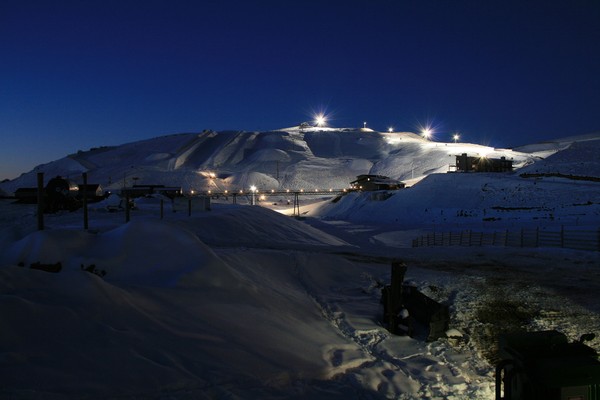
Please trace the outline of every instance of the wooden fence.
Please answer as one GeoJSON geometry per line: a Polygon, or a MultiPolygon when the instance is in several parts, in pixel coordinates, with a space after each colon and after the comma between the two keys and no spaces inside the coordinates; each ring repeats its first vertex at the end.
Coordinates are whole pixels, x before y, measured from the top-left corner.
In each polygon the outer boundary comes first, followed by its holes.
{"type": "Polygon", "coordinates": [[[537,228],[533,229],[522,229],[514,231],[476,232],[469,230],[458,232],[435,232],[413,239],[412,247],[439,246],[500,246],[523,247],[556,247],[595,251],[600,251],[600,228],[572,228],[562,227],[556,230],[550,230],[537,228]]]}

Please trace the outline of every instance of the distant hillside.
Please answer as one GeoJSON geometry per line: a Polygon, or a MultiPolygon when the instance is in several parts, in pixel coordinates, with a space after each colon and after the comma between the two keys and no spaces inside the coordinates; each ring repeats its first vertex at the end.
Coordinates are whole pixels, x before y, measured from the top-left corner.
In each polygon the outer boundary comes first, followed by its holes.
{"type": "Polygon", "coordinates": [[[580,137],[575,141],[569,143],[566,141],[559,141],[554,143],[563,147],[563,149],[550,155],[546,158],[524,168],[518,171],[523,174],[558,175],[580,177],[600,178],[600,134],[588,135],[584,137],[580,137]]]}
{"type": "MultiPolygon", "coordinates": [[[[528,170],[538,165],[541,158],[561,150],[560,145],[552,150],[545,148],[525,148],[521,151],[493,148],[476,144],[432,142],[410,132],[383,133],[365,129],[293,127],[277,131],[263,132],[228,131],[176,134],[110,147],[104,147],[79,152],[40,166],[12,181],[0,184],[0,188],[9,193],[20,187],[36,186],[36,172],[44,172],[47,179],[59,175],[81,182],[81,172],[88,172],[89,182],[101,184],[104,189],[113,190],[134,184],[159,184],[181,187],[185,190],[232,190],[247,189],[252,185],[262,189],[313,189],[344,188],[359,174],[378,174],[413,183],[430,174],[449,171],[455,163],[455,156],[464,153],[495,158],[503,156],[513,160],[516,168],[528,166],[528,170]]],[[[593,153],[585,156],[593,158],[593,153]]]]}

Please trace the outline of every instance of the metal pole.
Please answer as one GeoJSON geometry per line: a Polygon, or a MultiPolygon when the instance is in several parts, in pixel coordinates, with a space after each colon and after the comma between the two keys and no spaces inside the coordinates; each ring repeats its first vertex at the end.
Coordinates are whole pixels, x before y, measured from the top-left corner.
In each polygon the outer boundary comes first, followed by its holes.
{"type": "Polygon", "coordinates": [[[37,176],[37,220],[38,230],[44,230],[44,215],[43,217],[44,209],[44,173],[38,173],[37,176]]]}
{"type": "Polygon", "coordinates": [[[294,204],[293,215],[296,216],[300,216],[299,197],[299,192],[294,192],[294,204]],[[296,215],[296,211],[297,209],[297,213],[296,215]]]}
{"type": "Polygon", "coordinates": [[[88,230],[88,218],[87,197],[87,184],[88,186],[87,177],[87,173],[84,172],[82,175],[83,181],[83,194],[82,198],[83,206],[83,226],[84,230],[88,230]]]}

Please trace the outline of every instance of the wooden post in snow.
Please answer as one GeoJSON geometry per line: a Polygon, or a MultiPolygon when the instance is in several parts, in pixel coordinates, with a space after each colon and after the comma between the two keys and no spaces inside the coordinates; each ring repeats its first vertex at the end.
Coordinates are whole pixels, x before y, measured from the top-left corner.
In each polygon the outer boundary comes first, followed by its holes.
{"type": "Polygon", "coordinates": [[[399,329],[398,325],[401,319],[399,315],[402,307],[402,286],[407,268],[403,262],[395,261],[391,265],[391,282],[390,286],[385,288],[386,292],[385,301],[386,302],[385,307],[386,314],[384,317],[388,325],[388,330],[393,334],[399,334],[399,329]]]}

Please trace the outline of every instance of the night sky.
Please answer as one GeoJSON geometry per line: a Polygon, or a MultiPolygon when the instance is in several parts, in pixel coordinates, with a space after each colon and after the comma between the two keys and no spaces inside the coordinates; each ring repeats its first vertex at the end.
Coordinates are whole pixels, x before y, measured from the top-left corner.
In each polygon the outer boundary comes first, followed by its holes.
{"type": "Polygon", "coordinates": [[[309,0],[121,1],[0,0],[0,179],[13,178],[39,164],[91,147],[119,144],[172,133],[217,130],[266,130],[287,127],[311,120],[314,112],[325,111],[333,127],[360,127],[364,121],[375,130],[417,131],[420,124],[434,126],[437,140],[449,142],[451,133],[460,132],[463,141],[506,147],[600,130],[600,0],[496,1],[309,0]]]}

